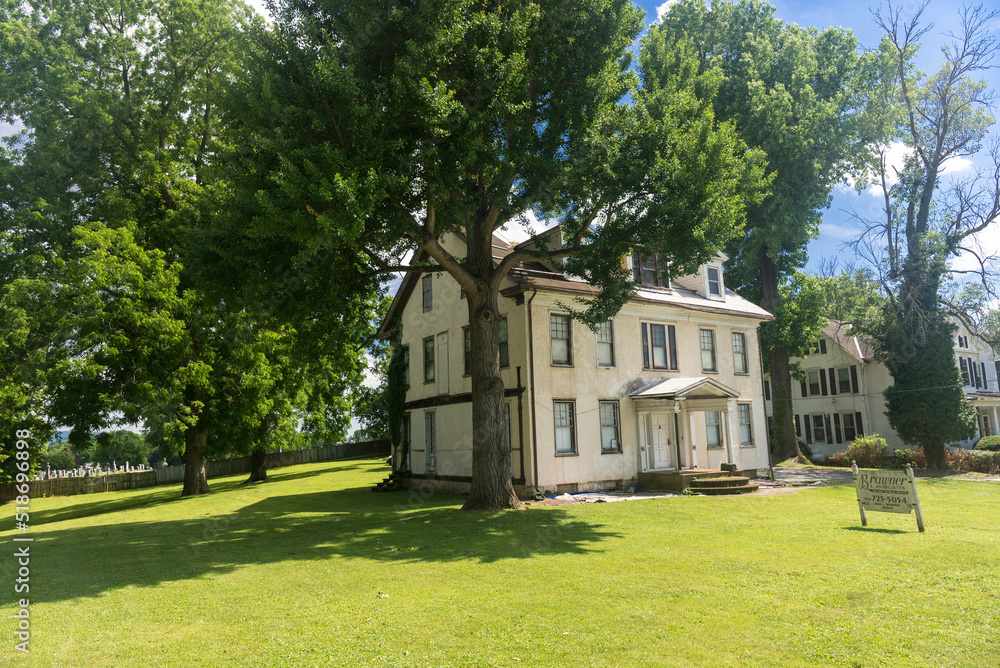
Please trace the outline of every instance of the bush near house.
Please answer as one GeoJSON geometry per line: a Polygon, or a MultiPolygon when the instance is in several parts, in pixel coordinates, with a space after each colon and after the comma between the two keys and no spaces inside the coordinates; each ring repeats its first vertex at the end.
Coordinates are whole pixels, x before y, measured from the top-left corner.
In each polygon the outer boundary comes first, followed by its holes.
{"type": "Polygon", "coordinates": [[[919,449],[899,449],[894,452],[895,458],[895,467],[903,469],[909,466],[915,469],[922,469],[926,468],[926,458],[924,452],[919,449]]]}
{"type": "Polygon", "coordinates": [[[859,468],[884,468],[889,461],[888,445],[885,439],[876,434],[869,434],[855,439],[848,449],[845,456],[848,467],[853,460],[859,468]]]}
{"type": "Polygon", "coordinates": [[[995,474],[1000,473],[1000,452],[959,449],[945,453],[949,470],[995,474]]]}
{"type": "Polygon", "coordinates": [[[1000,436],[984,436],[977,441],[974,447],[974,450],[979,451],[988,451],[995,452],[1000,451],[1000,436]]]}

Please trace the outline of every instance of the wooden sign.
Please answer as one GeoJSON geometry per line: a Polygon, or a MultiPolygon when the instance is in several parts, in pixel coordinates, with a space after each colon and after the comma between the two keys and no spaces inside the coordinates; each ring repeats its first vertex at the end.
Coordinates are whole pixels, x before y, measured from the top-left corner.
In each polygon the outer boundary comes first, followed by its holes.
{"type": "Polygon", "coordinates": [[[918,531],[923,532],[925,528],[912,468],[907,466],[907,471],[871,469],[858,469],[856,463],[852,462],[856,491],[862,526],[867,526],[866,511],[890,512],[908,514],[915,510],[918,531]]]}

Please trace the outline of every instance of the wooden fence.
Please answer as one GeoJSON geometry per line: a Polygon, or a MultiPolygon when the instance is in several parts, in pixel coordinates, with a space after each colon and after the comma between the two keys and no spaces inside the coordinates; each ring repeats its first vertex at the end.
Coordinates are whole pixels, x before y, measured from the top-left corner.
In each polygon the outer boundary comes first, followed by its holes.
{"type": "MultiPolygon", "coordinates": [[[[104,475],[57,478],[29,482],[29,497],[65,496],[142,488],[184,481],[184,466],[180,465],[156,468],[150,471],[109,473],[104,475]]],[[[370,442],[338,444],[294,451],[267,453],[267,469],[271,469],[313,462],[327,461],[364,456],[387,456],[390,452],[390,441],[368,441],[370,442]]],[[[242,457],[231,459],[206,461],[206,474],[208,478],[249,473],[251,457],[242,457]]],[[[17,498],[16,487],[13,483],[0,484],[0,503],[6,503],[17,498]]]]}

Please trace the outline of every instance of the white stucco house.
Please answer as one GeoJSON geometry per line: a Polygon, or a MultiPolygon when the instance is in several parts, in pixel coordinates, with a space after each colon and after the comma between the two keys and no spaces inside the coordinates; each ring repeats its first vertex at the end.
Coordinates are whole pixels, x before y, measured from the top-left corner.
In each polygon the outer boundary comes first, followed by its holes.
{"type": "MultiPolygon", "coordinates": [[[[852,335],[849,324],[830,320],[808,356],[789,360],[800,363],[806,377],[804,381],[793,383],[792,400],[795,429],[799,439],[809,445],[817,459],[845,451],[855,437],[874,432],[884,438],[892,451],[908,447],[890,426],[886,416],[883,391],[893,383],[889,370],[874,358],[873,350],[863,338],[852,335]]],[[[955,336],[955,363],[961,371],[969,400],[977,407],[979,419],[979,435],[996,434],[1000,409],[1000,387],[998,381],[1000,358],[989,343],[957,319],[958,330],[955,336]]],[[[765,401],[769,430],[773,408],[769,375],[765,377],[765,401]]],[[[975,439],[955,445],[968,447],[975,439]]]]}
{"type": "MultiPolygon", "coordinates": [[[[595,333],[570,317],[565,305],[576,297],[595,294],[594,287],[551,266],[535,263],[517,266],[504,281],[499,308],[502,316],[499,354],[506,395],[508,441],[512,454],[512,476],[517,493],[624,489],[637,484],[644,473],[719,468],[724,463],[754,475],[769,469],[757,328],[770,314],[726,289],[722,257],[702,266],[696,276],[669,276],[654,256],[624,260],[643,285],[633,300],[595,333]]],[[[379,336],[398,340],[409,360],[404,433],[410,456],[398,464],[409,469],[414,480],[457,491],[468,491],[472,462],[472,426],[468,310],[459,284],[446,273],[424,274],[412,272],[403,277],[379,336]]],[[[510,253],[515,245],[499,234],[493,238],[495,261],[510,253]]],[[[456,256],[465,257],[464,241],[457,235],[443,239],[443,245],[456,256]]]]}

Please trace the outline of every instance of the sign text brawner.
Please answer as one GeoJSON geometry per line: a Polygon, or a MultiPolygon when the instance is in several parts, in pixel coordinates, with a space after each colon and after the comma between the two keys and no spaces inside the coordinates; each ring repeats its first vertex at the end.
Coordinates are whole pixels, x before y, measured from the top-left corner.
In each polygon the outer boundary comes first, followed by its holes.
{"type": "Polygon", "coordinates": [[[908,514],[915,511],[919,531],[924,531],[924,525],[912,467],[905,471],[858,469],[855,463],[853,467],[856,491],[863,526],[867,526],[866,511],[890,512],[908,514]]]}

